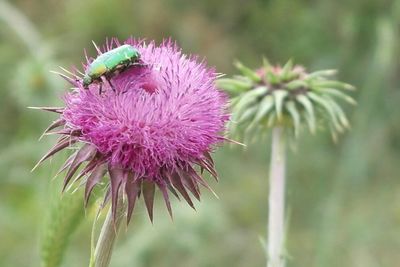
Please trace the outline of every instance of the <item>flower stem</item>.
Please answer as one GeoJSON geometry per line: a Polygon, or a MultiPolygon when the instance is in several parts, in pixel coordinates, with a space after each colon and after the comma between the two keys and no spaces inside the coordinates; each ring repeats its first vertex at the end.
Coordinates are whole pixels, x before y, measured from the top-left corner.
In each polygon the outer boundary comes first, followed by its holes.
{"type": "Polygon", "coordinates": [[[267,253],[268,257],[268,262],[267,267],[283,267],[285,263],[284,260],[284,223],[285,205],[284,201],[285,195],[285,144],[283,128],[279,127],[274,127],[272,135],[272,145],[270,173],[269,181],[270,185],[269,200],[269,211],[268,234],[268,249],[267,253]]]}
{"type": "Polygon", "coordinates": [[[110,262],[113,249],[114,245],[121,223],[121,222],[124,217],[125,205],[120,198],[116,212],[116,218],[114,222],[112,212],[111,206],[109,209],[108,213],[101,230],[96,246],[94,253],[94,257],[91,260],[89,266],[92,267],[108,267],[110,262]]]}

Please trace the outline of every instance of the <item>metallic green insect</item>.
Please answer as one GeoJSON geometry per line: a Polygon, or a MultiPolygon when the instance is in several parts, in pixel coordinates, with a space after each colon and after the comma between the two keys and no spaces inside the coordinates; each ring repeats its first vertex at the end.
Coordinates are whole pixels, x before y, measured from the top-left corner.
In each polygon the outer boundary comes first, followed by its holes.
{"type": "MultiPolygon", "coordinates": [[[[87,89],[90,84],[97,82],[100,84],[99,92],[101,93],[102,84],[106,81],[110,84],[111,88],[115,91],[115,90],[110,80],[114,75],[126,69],[131,66],[136,65],[144,65],[140,61],[140,55],[138,51],[131,45],[126,44],[101,54],[93,61],[88,66],[83,77],[82,82],[83,87],[87,89]]],[[[95,45],[96,49],[101,53],[99,49],[95,45]]]]}

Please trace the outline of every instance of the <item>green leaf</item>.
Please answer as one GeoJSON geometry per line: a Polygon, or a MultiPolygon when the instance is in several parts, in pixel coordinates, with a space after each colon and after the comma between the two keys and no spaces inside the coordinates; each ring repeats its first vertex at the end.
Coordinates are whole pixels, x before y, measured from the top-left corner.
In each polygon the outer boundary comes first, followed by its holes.
{"type": "Polygon", "coordinates": [[[238,119],[238,123],[243,123],[251,119],[257,112],[259,108],[258,105],[256,105],[254,106],[249,108],[245,111],[243,112],[242,116],[238,119]]]}
{"type": "Polygon", "coordinates": [[[285,98],[288,94],[289,93],[285,90],[276,90],[272,92],[272,93],[274,97],[275,102],[275,106],[277,114],[278,119],[280,120],[282,117],[282,110],[283,102],[285,98]]]}
{"type": "Polygon", "coordinates": [[[296,98],[300,104],[304,107],[305,111],[306,111],[305,116],[308,125],[311,133],[315,133],[316,129],[316,122],[314,110],[313,105],[309,99],[304,95],[297,95],[296,98]]]}
{"type": "Polygon", "coordinates": [[[244,111],[257,100],[257,98],[266,93],[267,93],[268,89],[265,87],[259,87],[239,96],[241,97],[237,104],[237,105],[234,106],[233,111],[233,116],[235,120],[238,120],[241,116],[244,111]]]}
{"type": "Polygon", "coordinates": [[[295,133],[295,134],[297,137],[300,129],[300,116],[295,104],[293,101],[289,101],[286,103],[286,107],[291,116],[293,120],[294,129],[295,133]]]}
{"type": "Polygon", "coordinates": [[[314,81],[312,84],[313,89],[317,90],[321,88],[334,88],[346,90],[355,90],[355,87],[349,84],[337,81],[327,80],[317,80],[319,81],[314,81]]]}
{"type": "Polygon", "coordinates": [[[282,76],[283,80],[287,80],[291,75],[290,76],[293,66],[293,62],[291,58],[283,67],[282,70],[282,76]]]}
{"type": "Polygon", "coordinates": [[[239,101],[240,101],[241,97],[242,96],[237,96],[232,98],[231,98],[229,102],[228,106],[232,108],[232,107],[236,106],[239,101]]]}
{"type": "Polygon", "coordinates": [[[286,84],[286,87],[291,90],[298,89],[296,88],[306,87],[306,88],[308,87],[308,83],[303,80],[294,80],[286,84]]]}
{"type": "Polygon", "coordinates": [[[249,68],[243,65],[241,62],[237,61],[234,64],[237,69],[245,76],[249,78],[253,81],[257,83],[261,81],[261,78],[256,72],[249,68]]]}
{"type": "Polygon", "coordinates": [[[248,82],[235,79],[223,78],[222,79],[218,79],[216,82],[216,86],[219,88],[223,89],[229,93],[232,94],[239,94],[248,90],[251,88],[252,84],[251,82],[248,82]]]}
{"type": "Polygon", "coordinates": [[[325,77],[329,77],[337,74],[337,70],[333,69],[329,69],[327,70],[322,70],[313,72],[307,75],[307,79],[312,79],[325,77]]]}
{"type": "Polygon", "coordinates": [[[357,102],[351,97],[342,92],[337,90],[338,89],[326,88],[324,90],[323,88],[323,93],[325,93],[342,99],[350,104],[355,105],[357,105],[357,102]]]}
{"type": "Polygon", "coordinates": [[[315,102],[323,107],[328,113],[331,118],[331,122],[339,132],[343,132],[343,129],[337,118],[333,108],[329,101],[322,97],[315,94],[316,93],[308,92],[307,95],[315,102]]]}
{"type": "Polygon", "coordinates": [[[265,117],[268,112],[273,108],[274,104],[274,99],[271,95],[267,95],[269,96],[264,97],[259,106],[258,107],[258,111],[254,119],[251,124],[251,126],[250,128],[258,123],[264,117],[265,117]]]}
{"type": "Polygon", "coordinates": [[[350,124],[346,116],[344,111],[343,110],[333,99],[329,98],[328,98],[330,103],[341,123],[345,128],[350,128],[350,124]]]}
{"type": "Polygon", "coordinates": [[[227,128],[228,130],[229,128],[229,133],[233,138],[237,133],[238,129],[237,124],[237,122],[229,121],[226,126],[227,128]]]}
{"type": "Polygon", "coordinates": [[[265,69],[266,70],[270,69],[272,65],[270,64],[269,60],[265,57],[263,57],[263,66],[265,69]]]}
{"type": "Polygon", "coordinates": [[[279,84],[280,82],[281,81],[279,76],[274,73],[272,72],[274,71],[268,70],[267,70],[265,75],[267,80],[270,84],[275,85],[279,84]]]}

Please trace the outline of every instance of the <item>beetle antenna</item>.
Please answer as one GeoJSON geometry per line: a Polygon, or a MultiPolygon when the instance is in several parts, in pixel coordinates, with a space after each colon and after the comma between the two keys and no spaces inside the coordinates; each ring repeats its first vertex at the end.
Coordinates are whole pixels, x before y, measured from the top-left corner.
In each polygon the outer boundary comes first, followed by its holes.
{"type": "Polygon", "coordinates": [[[74,73],[73,73],[70,71],[60,66],[59,67],[60,69],[69,74],[76,78],[81,78],[78,76],[74,73]]]}
{"type": "Polygon", "coordinates": [[[94,41],[92,39],[92,42],[95,48],[99,54],[102,54],[101,50],[100,50],[94,41]]]}

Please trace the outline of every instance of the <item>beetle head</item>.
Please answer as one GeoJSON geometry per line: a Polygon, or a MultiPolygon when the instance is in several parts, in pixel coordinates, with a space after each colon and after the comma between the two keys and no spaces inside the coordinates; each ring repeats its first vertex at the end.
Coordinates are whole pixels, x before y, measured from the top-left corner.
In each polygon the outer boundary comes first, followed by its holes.
{"type": "Polygon", "coordinates": [[[92,79],[89,75],[85,75],[83,78],[83,82],[82,83],[85,88],[89,88],[87,87],[92,83],[92,79]]]}

